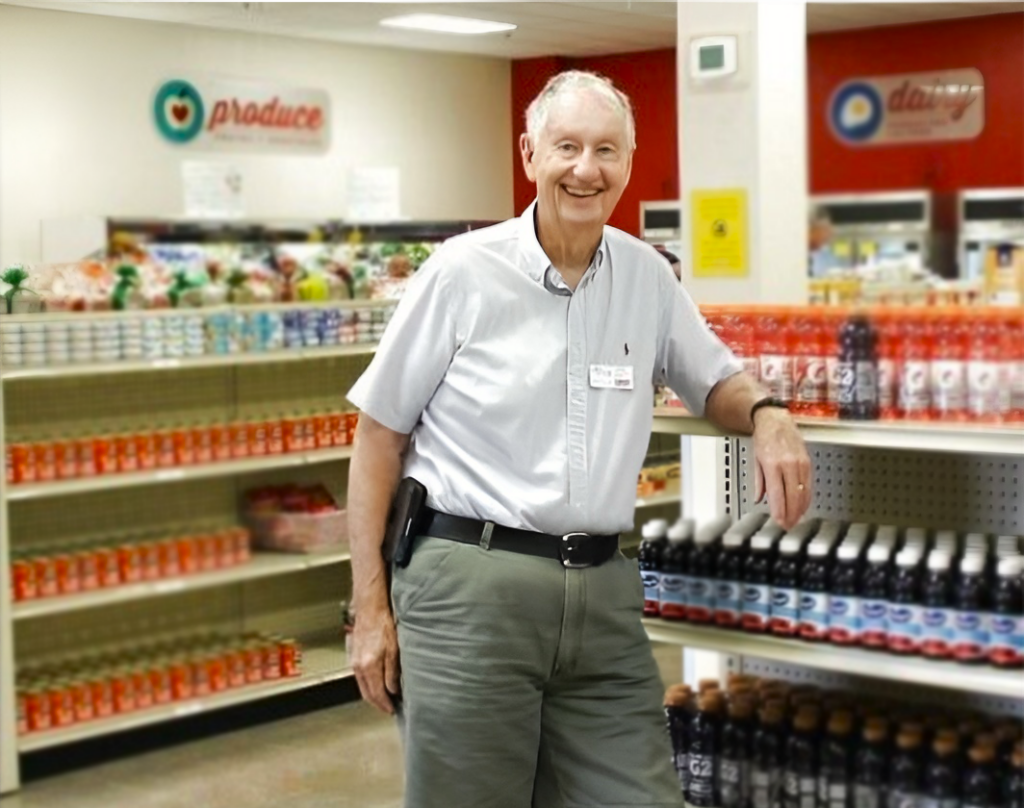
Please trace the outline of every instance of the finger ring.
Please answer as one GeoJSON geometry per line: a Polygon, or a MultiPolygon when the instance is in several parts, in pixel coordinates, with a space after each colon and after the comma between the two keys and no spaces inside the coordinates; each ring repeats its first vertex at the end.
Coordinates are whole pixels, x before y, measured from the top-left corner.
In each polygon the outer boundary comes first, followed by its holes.
{"type": "Polygon", "coordinates": [[[799,483],[797,487],[799,489],[798,490],[802,491],[805,490],[805,486],[803,483],[799,483]]]}

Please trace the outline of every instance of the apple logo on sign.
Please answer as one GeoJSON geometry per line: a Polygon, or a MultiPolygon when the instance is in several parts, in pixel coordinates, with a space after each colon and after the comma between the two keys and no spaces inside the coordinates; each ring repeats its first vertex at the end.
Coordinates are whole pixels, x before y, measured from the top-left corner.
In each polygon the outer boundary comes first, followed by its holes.
{"type": "Polygon", "coordinates": [[[192,84],[182,80],[173,80],[164,83],[157,92],[154,102],[154,118],[159,133],[167,140],[177,144],[187,143],[197,137],[202,130],[204,117],[204,106],[200,94],[192,84]]]}

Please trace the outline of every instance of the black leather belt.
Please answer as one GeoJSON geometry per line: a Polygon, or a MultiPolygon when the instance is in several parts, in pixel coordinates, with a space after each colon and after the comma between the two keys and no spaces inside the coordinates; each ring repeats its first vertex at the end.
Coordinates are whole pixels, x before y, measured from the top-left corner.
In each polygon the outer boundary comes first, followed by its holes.
{"type": "Polygon", "coordinates": [[[560,536],[507,527],[488,522],[445,514],[427,507],[421,533],[427,536],[481,546],[485,549],[496,549],[558,560],[567,568],[583,568],[601,565],[610,559],[618,548],[619,535],[595,535],[579,532],[568,533],[560,536]]]}

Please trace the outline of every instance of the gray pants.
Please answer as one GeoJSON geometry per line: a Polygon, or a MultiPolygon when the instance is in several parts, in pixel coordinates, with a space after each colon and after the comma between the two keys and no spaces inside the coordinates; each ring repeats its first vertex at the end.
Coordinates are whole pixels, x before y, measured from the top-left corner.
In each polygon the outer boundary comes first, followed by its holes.
{"type": "Polygon", "coordinates": [[[409,567],[395,571],[392,592],[401,655],[407,808],[678,808],[683,805],[661,707],[662,685],[641,620],[643,593],[637,566],[618,553],[601,567],[569,571],[556,561],[431,538],[419,538],[409,567]]]}

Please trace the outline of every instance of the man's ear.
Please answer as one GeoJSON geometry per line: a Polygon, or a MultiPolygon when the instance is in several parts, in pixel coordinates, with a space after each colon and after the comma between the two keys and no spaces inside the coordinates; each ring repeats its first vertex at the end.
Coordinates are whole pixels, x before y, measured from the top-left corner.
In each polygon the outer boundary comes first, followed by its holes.
{"type": "Polygon", "coordinates": [[[527,177],[531,182],[535,182],[536,176],[533,164],[533,159],[535,152],[534,146],[530,137],[526,132],[520,135],[520,142],[519,142],[523,167],[527,177]]]}

